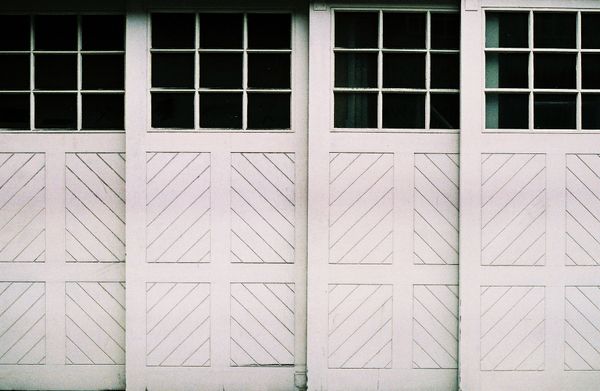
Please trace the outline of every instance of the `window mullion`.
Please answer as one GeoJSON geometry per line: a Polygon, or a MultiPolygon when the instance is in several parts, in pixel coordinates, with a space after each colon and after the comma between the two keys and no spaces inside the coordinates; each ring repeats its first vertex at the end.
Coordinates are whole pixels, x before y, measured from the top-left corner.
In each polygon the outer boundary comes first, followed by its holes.
{"type": "Polygon", "coordinates": [[[533,35],[534,29],[534,22],[533,11],[529,11],[529,20],[528,43],[530,52],[529,59],[529,78],[528,82],[529,88],[529,114],[528,118],[529,122],[528,126],[530,131],[534,131],[534,92],[533,94],[534,86],[534,51],[533,53],[534,39],[533,35]]]}
{"type": "Polygon", "coordinates": [[[582,55],[581,51],[582,47],[581,26],[581,13],[580,11],[577,12],[576,27],[576,42],[577,52],[576,75],[576,86],[577,90],[576,107],[576,129],[581,132],[582,128],[582,55]]]}
{"type": "Polygon", "coordinates": [[[377,77],[378,83],[377,124],[377,129],[382,129],[383,125],[383,96],[382,92],[383,84],[383,23],[383,12],[381,9],[379,12],[378,39],[378,67],[377,71],[378,75],[377,77]]]}
{"type": "Polygon", "coordinates": [[[35,61],[33,52],[35,48],[34,19],[33,15],[30,15],[30,78],[30,130],[35,130],[35,99],[34,95],[35,85],[35,61]]]}
{"type": "Polygon", "coordinates": [[[195,84],[194,101],[194,129],[200,129],[200,115],[201,115],[199,107],[200,105],[199,99],[200,77],[200,57],[199,53],[200,45],[200,24],[199,20],[200,18],[198,12],[195,15],[195,49],[194,54],[195,57],[194,62],[195,62],[194,69],[195,84]]]}
{"type": "Polygon", "coordinates": [[[79,131],[82,129],[82,97],[81,93],[82,87],[82,57],[81,53],[82,45],[82,36],[81,15],[78,14],[77,17],[77,121],[76,130],[79,131]]]}
{"type": "Polygon", "coordinates": [[[426,35],[425,72],[425,87],[426,91],[425,96],[425,129],[428,130],[430,129],[431,120],[431,104],[430,106],[431,98],[430,92],[431,84],[431,57],[430,53],[431,47],[431,13],[429,10],[426,14],[426,35]]]}
{"type": "Polygon", "coordinates": [[[243,91],[242,102],[242,130],[247,130],[248,124],[248,97],[247,93],[248,85],[248,22],[247,13],[244,13],[243,18],[243,52],[242,73],[243,71],[242,80],[242,87],[243,91]]]}

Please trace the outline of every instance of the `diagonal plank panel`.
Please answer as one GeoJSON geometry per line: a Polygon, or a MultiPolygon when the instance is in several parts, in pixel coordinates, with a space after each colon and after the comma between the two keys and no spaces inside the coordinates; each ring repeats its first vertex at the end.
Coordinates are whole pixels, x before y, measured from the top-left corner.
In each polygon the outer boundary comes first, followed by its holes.
{"type": "Polygon", "coordinates": [[[571,371],[588,371],[592,370],[596,371],[600,371],[600,286],[569,286],[565,288],[565,369],[571,371]]]}

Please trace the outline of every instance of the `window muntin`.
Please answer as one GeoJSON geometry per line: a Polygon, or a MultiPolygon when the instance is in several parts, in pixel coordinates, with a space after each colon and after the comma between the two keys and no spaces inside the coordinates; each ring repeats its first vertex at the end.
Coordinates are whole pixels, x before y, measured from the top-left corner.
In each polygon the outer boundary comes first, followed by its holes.
{"type": "Polygon", "coordinates": [[[336,10],[334,16],[334,46],[333,50],[334,68],[333,92],[334,98],[333,127],[339,129],[365,128],[385,131],[389,129],[459,129],[459,62],[460,18],[458,13],[438,11],[336,10]]]}

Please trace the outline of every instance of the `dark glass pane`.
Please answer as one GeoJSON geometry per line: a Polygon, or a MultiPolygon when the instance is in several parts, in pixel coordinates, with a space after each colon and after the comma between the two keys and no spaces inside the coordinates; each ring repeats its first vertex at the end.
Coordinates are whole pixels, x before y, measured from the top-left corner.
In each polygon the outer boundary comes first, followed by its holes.
{"type": "Polygon", "coordinates": [[[152,87],[159,87],[182,88],[194,88],[194,54],[182,53],[170,53],[166,54],[162,53],[152,53],[152,87]]]}
{"type": "Polygon", "coordinates": [[[194,128],[194,93],[152,93],[152,128],[177,128],[190,129],[194,128]]]}
{"type": "Polygon", "coordinates": [[[274,94],[252,93],[248,95],[248,129],[290,129],[290,94],[286,93],[282,94],[274,94]]]}
{"type": "Polygon", "coordinates": [[[124,50],[125,46],[125,17],[122,15],[85,15],[81,17],[82,29],[82,50],[124,50]]]}
{"type": "Polygon", "coordinates": [[[42,90],[73,90],[77,89],[77,55],[43,55],[39,54],[35,56],[35,89],[42,90]]]}
{"type": "Polygon", "coordinates": [[[35,22],[34,26],[35,36],[35,50],[77,50],[77,17],[74,15],[42,15],[40,16],[35,16],[35,22]]]}
{"type": "Polygon", "coordinates": [[[41,129],[76,129],[77,125],[77,98],[76,94],[35,94],[35,127],[41,129]]]}
{"type": "Polygon", "coordinates": [[[582,13],[582,47],[585,49],[600,49],[600,13],[582,13]]]}
{"type": "Polygon", "coordinates": [[[576,13],[542,13],[534,12],[534,48],[576,48],[576,13]]]}
{"type": "Polygon", "coordinates": [[[529,54],[523,53],[486,53],[486,88],[528,88],[529,60],[529,54]]]}
{"type": "Polygon", "coordinates": [[[242,129],[242,93],[201,93],[199,97],[200,119],[200,128],[242,129]]]}
{"type": "Polygon", "coordinates": [[[290,88],[290,54],[275,54],[253,53],[248,53],[248,86],[251,88],[282,88],[280,89],[290,88]]]}
{"type": "Polygon", "coordinates": [[[377,128],[377,94],[361,93],[335,93],[334,104],[334,127],[339,128],[377,128]]]}
{"type": "Polygon", "coordinates": [[[460,15],[457,13],[448,14],[440,13],[432,13],[431,18],[431,49],[460,49],[460,15]]]}
{"type": "Polygon", "coordinates": [[[413,12],[407,13],[385,12],[383,15],[383,48],[390,48],[424,49],[426,46],[425,42],[426,32],[426,14],[413,12]]]}
{"type": "Polygon", "coordinates": [[[529,47],[528,40],[529,13],[504,13],[486,12],[486,47],[491,48],[525,48],[529,47]]]}
{"type": "Polygon", "coordinates": [[[491,129],[525,129],[529,128],[529,98],[528,94],[491,94],[489,92],[486,96],[486,128],[491,129]]]}
{"type": "Polygon", "coordinates": [[[152,15],[152,24],[151,28],[152,38],[152,48],[195,48],[195,15],[184,13],[157,13],[152,15]]]}
{"type": "Polygon", "coordinates": [[[0,50],[6,51],[11,50],[23,50],[27,51],[30,50],[30,21],[29,16],[21,15],[0,15],[0,50]]]}
{"type": "Polygon", "coordinates": [[[542,94],[534,94],[534,129],[576,129],[576,95],[542,94]]]}
{"type": "Polygon", "coordinates": [[[600,129],[600,95],[582,94],[582,125],[583,129],[600,129]]]}
{"type": "Polygon", "coordinates": [[[82,55],[82,85],[83,89],[97,89],[120,90],[124,89],[124,55],[82,55]]]}
{"type": "Polygon", "coordinates": [[[242,88],[243,66],[243,55],[240,53],[201,53],[199,61],[200,71],[200,87],[205,88],[242,88]]]}
{"type": "Polygon", "coordinates": [[[396,128],[400,129],[407,128],[425,128],[425,94],[402,94],[388,93],[383,95],[383,128],[396,128]]]}
{"type": "Polygon", "coordinates": [[[29,94],[0,94],[0,128],[9,129],[30,129],[30,98],[29,94]]]}
{"type": "Polygon", "coordinates": [[[600,89],[600,54],[594,53],[595,54],[586,53],[582,53],[582,88],[587,89],[600,89]]]}
{"type": "Polygon", "coordinates": [[[377,53],[335,53],[335,87],[377,87],[377,53]]]}
{"type": "Polygon", "coordinates": [[[457,94],[431,94],[430,100],[431,108],[430,128],[435,129],[458,129],[460,126],[460,96],[457,94]]]}
{"type": "Polygon", "coordinates": [[[576,54],[534,53],[534,88],[557,88],[561,89],[576,88],[576,54]]]}
{"type": "Polygon", "coordinates": [[[431,88],[437,88],[458,89],[460,86],[460,59],[459,54],[445,54],[431,53],[431,88]]]}
{"type": "Polygon", "coordinates": [[[378,13],[372,12],[368,13],[362,12],[335,12],[335,46],[342,48],[378,48],[378,13]]]}
{"type": "Polygon", "coordinates": [[[30,87],[30,56],[27,54],[23,55],[0,55],[0,90],[28,90],[30,87]]]}
{"type": "Polygon", "coordinates": [[[124,96],[121,94],[82,94],[82,129],[100,130],[104,129],[115,130],[120,130],[124,129],[124,96]]]}
{"type": "Polygon", "coordinates": [[[291,14],[248,14],[248,49],[291,49],[291,14]]]}
{"type": "Polygon", "coordinates": [[[425,88],[425,53],[385,53],[383,59],[383,86],[386,88],[425,88]]]}
{"type": "Polygon", "coordinates": [[[243,14],[229,14],[207,13],[205,14],[200,14],[200,47],[211,49],[243,49],[243,14]]]}

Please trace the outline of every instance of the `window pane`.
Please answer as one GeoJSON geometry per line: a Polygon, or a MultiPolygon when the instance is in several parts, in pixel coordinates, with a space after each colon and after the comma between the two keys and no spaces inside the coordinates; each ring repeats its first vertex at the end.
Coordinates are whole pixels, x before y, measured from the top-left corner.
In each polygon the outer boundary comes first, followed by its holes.
{"type": "Polygon", "coordinates": [[[35,33],[35,50],[77,50],[77,17],[74,15],[43,15],[41,16],[35,16],[35,23],[34,27],[35,33]]]}
{"type": "Polygon", "coordinates": [[[576,62],[577,54],[534,53],[534,88],[540,88],[563,89],[576,88],[576,62]]]}
{"type": "Polygon", "coordinates": [[[89,89],[124,90],[124,55],[82,55],[82,89],[89,89]]]}
{"type": "Polygon", "coordinates": [[[248,14],[248,49],[291,49],[291,14],[248,14]]]}
{"type": "Polygon", "coordinates": [[[152,53],[152,87],[159,87],[184,88],[194,88],[194,54],[180,53],[175,54],[171,53],[167,54],[152,53]]]}
{"type": "Polygon", "coordinates": [[[200,76],[200,87],[205,88],[242,88],[243,64],[243,55],[240,53],[201,53],[199,58],[200,76]]]}
{"type": "Polygon", "coordinates": [[[431,88],[459,89],[460,71],[459,54],[443,54],[431,53],[431,88]]]}
{"type": "Polygon", "coordinates": [[[35,94],[35,127],[42,129],[76,129],[77,125],[77,98],[76,94],[35,94]]]}
{"type": "Polygon", "coordinates": [[[195,44],[195,15],[183,13],[158,13],[152,15],[152,24],[151,28],[152,40],[152,48],[194,48],[195,44]]]}
{"type": "Polygon", "coordinates": [[[23,55],[0,55],[0,90],[28,90],[30,87],[30,56],[27,54],[23,55]]]}
{"type": "Polygon", "coordinates": [[[488,93],[486,96],[486,128],[491,129],[525,129],[529,128],[529,98],[528,94],[496,94],[488,93]]]}
{"type": "Polygon", "coordinates": [[[521,53],[486,53],[486,88],[528,88],[529,54],[521,53]]]}
{"type": "Polygon", "coordinates": [[[30,98],[29,94],[0,94],[0,128],[11,129],[30,129],[30,98]]]}
{"type": "Polygon", "coordinates": [[[28,16],[22,15],[0,15],[0,50],[6,51],[13,50],[30,50],[30,20],[28,16]]]}
{"type": "Polygon", "coordinates": [[[529,13],[502,13],[486,12],[486,47],[491,48],[498,48],[502,47],[507,48],[524,48],[528,47],[528,25],[529,13]]]}
{"type": "Polygon", "coordinates": [[[582,87],[585,89],[600,89],[600,54],[595,53],[595,54],[584,53],[582,56],[582,87]]]}
{"type": "Polygon", "coordinates": [[[378,21],[379,17],[378,13],[372,12],[368,13],[360,12],[335,12],[335,46],[342,48],[378,48],[378,21]]]}
{"type": "Polygon", "coordinates": [[[194,127],[194,93],[152,93],[152,128],[177,128],[190,129],[194,127]]]}
{"type": "Polygon", "coordinates": [[[585,49],[600,49],[600,13],[582,13],[582,47],[585,49]]]}
{"type": "Polygon", "coordinates": [[[584,94],[582,96],[582,125],[583,129],[600,129],[600,95],[584,94]]]}
{"type": "Polygon", "coordinates": [[[124,50],[125,44],[125,18],[121,15],[85,15],[81,17],[82,29],[82,50],[124,50]]]}
{"type": "Polygon", "coordinates": [[[386,88],[425,88],[425,53],[384,53],[383,62],[383,86],[386,88]]]}
{"type": "Polygon", "coordinates": [[[425,49],[426,24],[426,14],[413,12],[409,13],[385,12],[383,15],[383,48],[390,48],[425,49]]]}
{"type": "Polygon", "coordinates": [[[200,111],[200,128],[242,129],[242,93],[201,93],[199,97],[200,111]]]}
{"type": "Polygon", "coordinates": [[[534,12],[534,48],[576,48],[576,13],[542,13],[534,12]]]}
{"type": "Polygon", "coordinates": [[[335,87],[348,87],[353,88],[364,87],[377,87],[377,53],[335,53],[335,87]]]}
{"type": "Polygon", "coordinates": [[[431,18],[431,49],[460,49],[460,16],[458,13],[454,14],[432,13],[431,18]]]}
{"type": "Polygon", "coordinates": [[[248,96],[248,129],[290,129],[290,93],[280,94],[249,93],[248,96]]]}
{"type": "Polygon", "coordinates": [[[383,128],[425,128],[425,94],[402,94],[388,93],[383,95],[383,128]]]}
{"type": "Polygon", "coordinates": [[[207,13],[205,14],[200,14],[200,48],[219,49],[241,49],[243,46],[243,14],[229,14],[207,13]]]}
{"type": "Polygon", "coordinates": [[[35,55],[35,88],[39,90],[73,90],[77,89],[77,55],[38,55],[35,55]]]}
{"type": "Polygon", "coordinates": [[[118,130],[124,129],[124,98],[123,94],[82,94],[82,129],[101,130],[103,129],[118,130]]]}
{"type": "Polygon", "coordinates": [[[337,128],[377,128],[377,94],[367,93],[335,93],[334,104],[334,126],[337,128]]]}
{"type": "Polygon", "coordinates": [[[543,94],[534,94],[534,129],[576,129],[576,95],[543,94]]]}
{"type": "Polygon", "coordinates": [[[431,94],[430,100],[431,102],[431,111],[430,128],[435,129],[458,129],[460,126],[460,98],[459,94],[431,94]]]}
{"type": "Polygon", "coordinates": [[[279,88],[283,89],[290,88],[290,54],[276,54],[254,53],[248,53],[248,86],[251,88],[279,88]]]}

